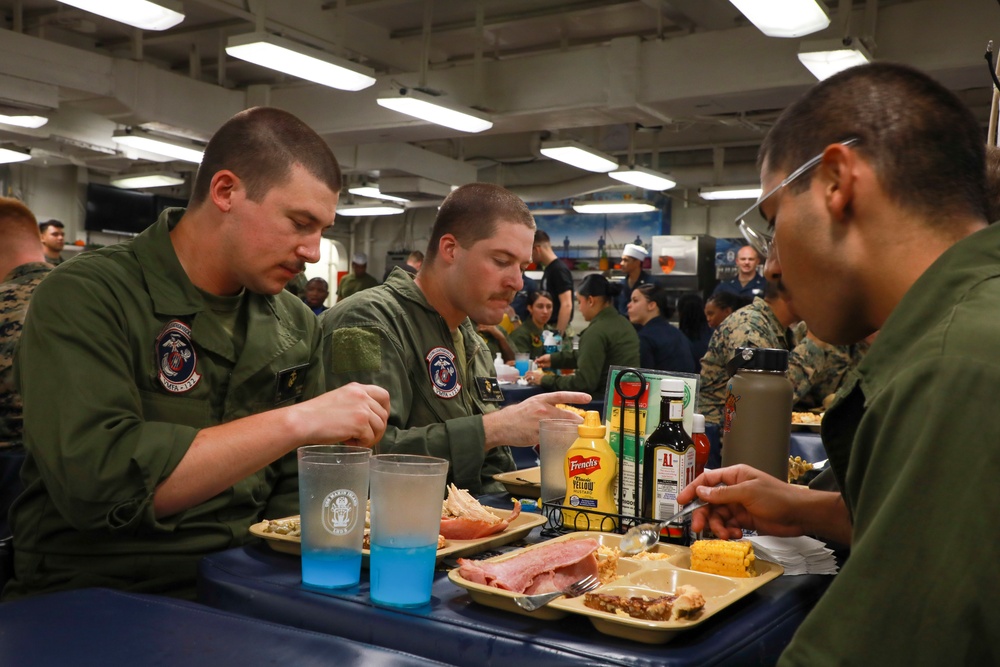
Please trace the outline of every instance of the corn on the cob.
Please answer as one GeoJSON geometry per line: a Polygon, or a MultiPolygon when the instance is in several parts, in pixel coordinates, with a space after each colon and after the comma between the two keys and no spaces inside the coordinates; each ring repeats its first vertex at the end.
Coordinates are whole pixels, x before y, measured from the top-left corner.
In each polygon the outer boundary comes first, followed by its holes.
{"type": "Polygon", "coordinates": [[[691,547],[691,570],[731,577],[747,578],[756,576],[755,565],[755,557],[751,543],[747,541],[701,540],[693,543],[691,547]]]}

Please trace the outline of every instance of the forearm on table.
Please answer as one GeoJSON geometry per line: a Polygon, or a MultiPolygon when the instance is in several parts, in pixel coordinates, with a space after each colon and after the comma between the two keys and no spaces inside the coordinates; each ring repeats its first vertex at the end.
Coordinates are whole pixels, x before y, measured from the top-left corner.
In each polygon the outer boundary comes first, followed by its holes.
{"type": "Polygon", "coordinates": [[[158,518],[169,516],[194,506],[220,493],[242,479],[268,465],[296,447],[307,443],[309,438],[301,420],[294,419],[291,408],[282,408],[254,415],[199,431],[184,456],[170,475],[158,486],[154,494],[154,511],[158,518]]]}

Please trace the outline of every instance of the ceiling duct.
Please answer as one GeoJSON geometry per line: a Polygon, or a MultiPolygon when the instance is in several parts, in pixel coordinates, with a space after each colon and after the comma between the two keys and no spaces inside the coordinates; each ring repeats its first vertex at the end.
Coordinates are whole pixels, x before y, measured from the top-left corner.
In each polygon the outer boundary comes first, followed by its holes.
{"type": "Polygon", "coordinates": [[[440,200],[449,195],[452,189],[452,185],[425,178],[415,177],[383,177],[379,179],[379,189],[381,193],[406,199],[412,202],[424,200],[440,200]]]}

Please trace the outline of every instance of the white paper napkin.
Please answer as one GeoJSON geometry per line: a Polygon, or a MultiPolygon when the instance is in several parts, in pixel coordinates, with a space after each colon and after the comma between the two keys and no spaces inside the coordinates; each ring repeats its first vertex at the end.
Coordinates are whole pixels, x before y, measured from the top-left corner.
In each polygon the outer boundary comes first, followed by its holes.
{"type": "Polygon", "coordinates": [[[823,542],[806,536],[796,537],[753,536],[745,538],[753,543],[758,557],[783,565],[785,575],[814,574],[837,574],[838,567],[832,551],[823,542]]]}

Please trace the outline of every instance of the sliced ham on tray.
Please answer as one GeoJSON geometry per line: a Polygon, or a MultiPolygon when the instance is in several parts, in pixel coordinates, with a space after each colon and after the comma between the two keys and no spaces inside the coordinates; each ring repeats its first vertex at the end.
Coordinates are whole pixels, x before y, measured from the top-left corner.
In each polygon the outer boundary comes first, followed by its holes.
{"type": "Polygon", "coordinates": [[[525,552],[512,558],[498,562],[490,562],[459,559],[459,574],[468,581],[518,593],[535,594],[561,590],[570,584],[589,575],[598,576],[596,554],[599,544],[596,539],[584,539],[553,542],[525,552]]]}

